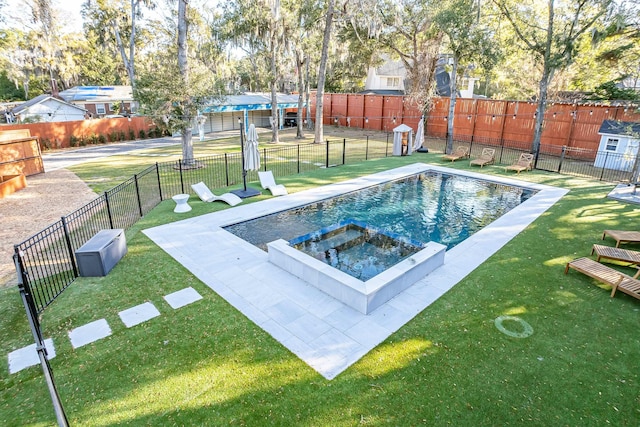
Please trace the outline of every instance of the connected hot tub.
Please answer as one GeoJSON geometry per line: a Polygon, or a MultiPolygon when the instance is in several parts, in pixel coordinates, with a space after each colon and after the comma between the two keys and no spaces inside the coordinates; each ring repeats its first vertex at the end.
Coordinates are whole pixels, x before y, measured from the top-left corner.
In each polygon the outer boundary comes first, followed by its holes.
{"type": "Polygon", "coordinates": [[[269,261],[274,264],[364,314],[368,314],[443,264],[446,246],[433,242],[423,244],[370,226],[358,221],[346,220],[339,223],[296,238],[288,242],[282,239],[268,243],[269,261]]]}

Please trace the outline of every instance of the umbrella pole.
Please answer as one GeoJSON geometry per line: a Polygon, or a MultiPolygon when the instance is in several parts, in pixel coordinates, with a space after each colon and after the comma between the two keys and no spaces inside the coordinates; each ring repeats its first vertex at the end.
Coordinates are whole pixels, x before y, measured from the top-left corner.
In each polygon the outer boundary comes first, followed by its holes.
{"type": "Polygon", "coordinates": [[[245,167],[245,162],[244,143],[244,139],[243,124],[244,123],[240,122],[240,136],[241,148],[242,162],[242,166],[243,188],[245,193],[247,191],[246,178],[247,173],[245,167]]]}
{"type": "Polygon", "coordinates": [[[247,174],[245,162],[245,143],[244,138],[243,121],[239,120],[241,136],[240,134],[242,165],[243,189],[230,191],[235,194],[241,198],[246,198],[256,196],[261,194],[261,192],[255,189],[251,188],[247,189],[246,178],[247,174]]]}

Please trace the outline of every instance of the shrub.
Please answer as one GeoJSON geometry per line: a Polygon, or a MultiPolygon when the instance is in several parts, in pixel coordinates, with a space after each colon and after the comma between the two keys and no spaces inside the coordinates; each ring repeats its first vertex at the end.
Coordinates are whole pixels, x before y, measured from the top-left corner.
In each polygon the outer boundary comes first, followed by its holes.
{"type": "Polygon", "coordinates": [[[87,140],[84,136],[79,139],[79,146],[83,147],[87,145],[87,140]]]}
{"type": "Polygon", "coordinates": [[[125,141],[125,132],[121,130],[118,135],[119,135],[119,141],[125,141]]]}
{"type": "Polygon", "coordinates": [[[132,129],[130,127],[128,131],[129,135],[129,140],[135,140],[136,138],[135,131],[132,129]]]}
{"type": "Polygon", "coordinates": [[[88,139],[88,141],[89,143],[94,145],[98,144],[98,136],[96,134],[92,134],[88,139]]]}
{"type": "Polygon", "coordinates": [[[50,140],[48,138],[45,138],[41,139],[41,146],[42,146],[44,150],[49,150],[52,148],[52,144],[50,140]]]}
{"type": "Polygon", "coordinates": [[[107,140],[107,139],[104,134],[100,134],[98,137],[98,142],[101,144],[106,144],[107,140]]]}
{"type": "Polygon", "coordinates": [[[117,131],[113,131],[109,133],[109,141],[112,142],[117,142],[118,140],[118,133],[117,131]]]}
{"type": "Polygon", "coordinates": [[[76,136],[72,135],[71,134],[69,143],[70,147],[75,147],[79,146],[79,140],[76,136]]]}
{"type": "Polygon", "coordinates": [[[139,138],[141,139],[145,139],[147,137],[146,133],[144,129],[140,129],[139,134],[139,138]]]}

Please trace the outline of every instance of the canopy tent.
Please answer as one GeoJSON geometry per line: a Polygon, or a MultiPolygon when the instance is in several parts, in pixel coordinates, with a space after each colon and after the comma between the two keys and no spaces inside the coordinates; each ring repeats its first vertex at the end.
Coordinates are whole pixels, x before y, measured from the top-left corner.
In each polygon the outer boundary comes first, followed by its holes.
{"type": "Polygon", "coordinates": [[[413,144],[413,129],[405,124],[402,124],[397,127],[393,129],[394,135],[393,149],[392,154],[395,156],[411,155],[414,149],[413,144]]]}

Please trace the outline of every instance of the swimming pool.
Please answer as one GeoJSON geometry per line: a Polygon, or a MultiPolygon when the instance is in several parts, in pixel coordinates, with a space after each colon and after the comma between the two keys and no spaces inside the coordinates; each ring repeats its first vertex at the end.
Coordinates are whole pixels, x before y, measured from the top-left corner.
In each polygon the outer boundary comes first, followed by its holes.
{"type": "Polygon", "coordinates": [[[474,171],[457,170],[423,163],[415,163],[393,169],[289,194],[283,197],[273,197],[254,203],[243,203],[237,206],[143,230],[144,234],[209,288],[327,379],[332,379],[441,297],[514,238],[568,192],[564,189],[518,180],[516,175],[487,177],[494,182],[531,188],[539,191],[535,195],[446,252],[443,264],[427,275],[416,274],[409,277],[407,288],[374,310],[365,312],[317,287],[309,285],[310,278],[291,274],[271,262],[269,253],[226,231],[224,227],[349,193],[360,189],[430,170],[484,179],[488,176],[474,171]]]}
{"type": "Polygon", "coordinates": [[[458,175],[427,171],[404,178],[372,186],[346,194],[225,227],[227,231],[264,250],[269,242],[280,239],[289,241],[348,219],[353,219],[383,230],[421,243],[434,242],[443,244],[450,249],[534,195],[536,190],[458,175]]]}

